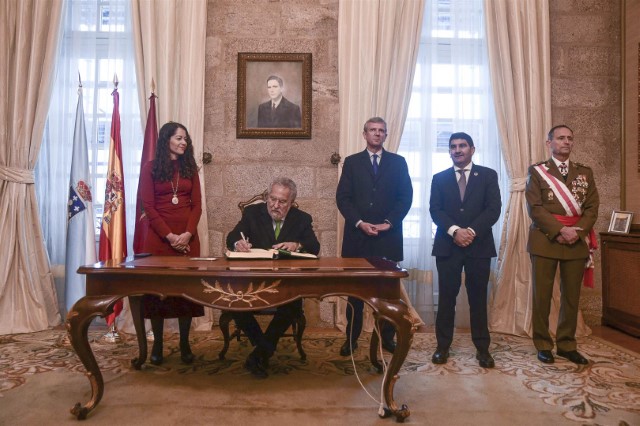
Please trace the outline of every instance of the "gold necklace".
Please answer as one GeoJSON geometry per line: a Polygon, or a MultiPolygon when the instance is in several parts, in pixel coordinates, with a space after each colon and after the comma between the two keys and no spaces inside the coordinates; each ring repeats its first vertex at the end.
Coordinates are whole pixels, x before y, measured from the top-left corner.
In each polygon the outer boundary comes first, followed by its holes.
{"type": "Polygon", "coordinates": [[[175,188],[174,188],[172,180],[170,180],[171,187],[172,187],[173,194],[172,201],[171,199],[172,204],[177,205],[179,202],[179,200],[177,196],[177,192],[179,187],[179,183],[180,175],[178,171],[177,177],[176,184],[175,188]]]}

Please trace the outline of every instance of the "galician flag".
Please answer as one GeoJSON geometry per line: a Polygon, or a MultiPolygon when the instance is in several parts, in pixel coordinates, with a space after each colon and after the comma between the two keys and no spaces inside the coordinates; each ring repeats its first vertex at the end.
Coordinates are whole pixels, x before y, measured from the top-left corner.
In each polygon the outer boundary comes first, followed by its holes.
{"type": "MultiPolygon", "coordinates": [[[[154,159],[158,135],[156,114],[155,101],[156,95],[152,92],[150,99],[150,104],[145,131],[144,142],[140,166],[140,173],[142,173],[143,166],[148,162],[154,159]]],[[[149,224],[145,214],[142,202],[140,190],[140,186],[138,185],[136,204],[136,215],[133,246],[134,253],[141,253],[143,250],[144,242],[147,236],[149,224]]]]}
{"type": "Polygon", "coordinates": [[[78,99],[74,132],[72,157],[69,188],[67,224],[65,274],[65,303],[67,312],[71,310],[74,303],[86,295],[86,277],[76,272],[79,266],[96,263],[96,255],[94,218],[90,180],[86,131],[84,119],[82,90],[80,86],[78,90],[78,99]]]}
{"type": "MultiPolygon", "coordinates": [[[[114,107],[112,116],[109,158],[106,183],[105,196],[99,246],[99,260],[104,261],[115,259],[125,259],[127,255],[126,232],[125,193],[124,179],[122,163],[122,154],[119,109],[119,94],[116,87],[112,93],[114,101],[114,107]]],[[[122,310],[122,299],[114,305],[114,313],[107,317],[107,323],[110,327],[122,310]]]]}

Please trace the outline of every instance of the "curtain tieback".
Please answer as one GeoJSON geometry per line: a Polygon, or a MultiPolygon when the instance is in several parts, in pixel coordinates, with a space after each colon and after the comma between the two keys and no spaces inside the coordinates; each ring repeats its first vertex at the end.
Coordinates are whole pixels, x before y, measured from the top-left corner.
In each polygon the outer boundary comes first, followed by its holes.
{"type": "Polygon", "coordinates": [[[25,184],[35,184],[35,175],[33,170],[17,168],[13,167],[5,166],[0,165],[0,180],[18,183],[25,184]]]}
{"type": "Polygon", "coordinates": [[[511,193],[516,192],[524,192],[527,180],[527,178],[513,178],[512,180],[511,178],[510,191],[511,193]]]}

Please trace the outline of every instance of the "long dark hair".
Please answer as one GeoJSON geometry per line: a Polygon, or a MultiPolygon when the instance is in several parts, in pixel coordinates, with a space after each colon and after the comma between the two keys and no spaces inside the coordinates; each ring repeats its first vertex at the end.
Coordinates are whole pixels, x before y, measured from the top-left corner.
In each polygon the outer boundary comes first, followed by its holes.
{"type": "Polygon", "coordinates": [[[161,182],[166,181],[170,181],[173,177],[174,172],[171,161],[169,143],[172,136],[174,136],[179,128],[183,129],[186,134],[187,147],[184,154],[178,157],[179,172],[181,177],[186,178],[191,178],[198,170],[194,155],[193,145],[188,131],[184,125],[176,122],[168,122],[161,127],[158,138],[152,172],[153,179],[161,182]]]}

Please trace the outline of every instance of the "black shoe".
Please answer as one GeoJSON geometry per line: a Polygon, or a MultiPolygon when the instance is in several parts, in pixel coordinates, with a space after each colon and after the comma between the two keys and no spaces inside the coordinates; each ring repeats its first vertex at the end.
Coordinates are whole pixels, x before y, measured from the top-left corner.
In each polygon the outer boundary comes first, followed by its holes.
{"type": "Polygon", "coordinates": [[[549,350],[539,350],[537,353],[537,359],[542,362],[548,364],[553,364],[555,360],[553,355],[551,351],[549,350]]]}
{"type": "Polygon", "coordinates": [[[184,364],[191,364],[194,362],[195,358],[188,343],[184,345],[180,343],[181,359],[184,364]]]}
{"type": "Polygon", "coordinates": [[[344,344],[341,346],[340,353],[341,356],[349,356],[353,353],[352,352],[356,350],[358,346],[357,341],[353,341],[350,345],[350,340],[346,340],[344,344]]]}
{"type": "Polygon", "coordinates": [[[559,350],[556,352],[558,356],[565,358],[574,363],[580,365],[587,365],[589,362],[586,358],[582,356],[579,352],[575,350],[571,351],[559,351],[559,350]]]}
{"type": "Polygon", "coordinates": [[[447,362],[449,355],[449,349],[437,348],[432,357],[432,363],[437,364],[444,364],[447,362]]]}
{"type": "Polygon", "coordinates": [[[390,342],[383,341],[382,344],[382,348],[388,352],[393,354],[396,348],[396,343],[393,341],[388,341],[390,342]]]}
{"type": "Polygon", "coordinates": [[[267,378],[268,374],[263,364],[261,357],[254,352],[252,352],[248,357],[244,365],[244,366],[254,377],[259,378],[267,378]]]}
{"type": "Polygon", "coordinates": [[[493,368],[495,367],[495,363],[493,358],[489,352],[487,351],[477,351],[476,355],[476,359],[478,360],[480,367],[485,368],[493,368]]]}
{"type": "Polygon", "coordinates": [[[156,340],[153,345],[151,354],[150,359],[151,364],[160,366],[163,362],[163,349],[162,344],[158,344],[158,341],[156,340]]]}

